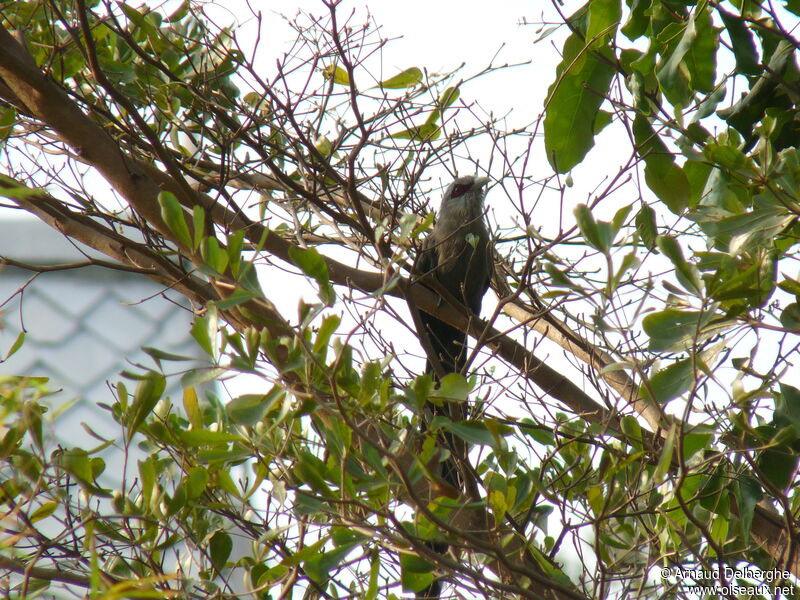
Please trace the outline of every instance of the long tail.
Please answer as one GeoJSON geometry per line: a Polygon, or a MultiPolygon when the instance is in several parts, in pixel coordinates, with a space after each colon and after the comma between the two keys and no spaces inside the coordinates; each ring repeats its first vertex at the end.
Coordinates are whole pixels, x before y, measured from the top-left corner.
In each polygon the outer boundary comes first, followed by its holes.
{"type": "MultiPolygon", "coordinates": [[[[442,463],[442,469],[441,476],[444,481],[456,489],[460,488],[459,477],[457,466],[452,457],[442,463]]],[[[442,579],[438,578],[433,580],[429,586],[416,593],[416,600],[440,600],[442,589],[442,579]]],[[[448,550],[448,544],[434,541],[426,544],[434,553],[441,555],[445,555],[448,550]]]]}
{"type": "MultiPolygon", "coordinates": [[[[427,336],[433,352],[444,374],[462,371],[466,363],[466,335],[440,320],[421,312],[421,320],[427,331],[427,336]]],[[[445,432],[442,436],[441,445],[451,451],[451,457],[442,462],[440,475],[443,481],[456,489],[460,489],[461,485],[458,467],[452,455],[455,449],[453,435],[445,432]]],[[[440,600],[442,589],[442,579],[435,579],[428,587],[416,593],[416,600],[440,600]]],[[[441,555],[447,554],[448,544],[441,542],[430,542],[427,546],[434,552],[441,555]]],[[[430,408],[434,416],[441,415],[451,417],[446,406],[439,406],[431,404],[430,408]]],[[[433,362],[429,357],[426,366],[426,372],[436,373],[433,362]]]]}

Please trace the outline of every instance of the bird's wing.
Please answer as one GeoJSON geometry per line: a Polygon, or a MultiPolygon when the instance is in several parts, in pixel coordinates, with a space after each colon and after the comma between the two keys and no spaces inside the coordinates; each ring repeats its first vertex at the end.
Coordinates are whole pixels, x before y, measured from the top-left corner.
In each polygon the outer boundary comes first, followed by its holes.
{"type": "Polygon", "coordinates": [[[423,242],[421,250],[417,259],[414,264],[413,269],[414,274],[421,277],[433,272],[437,266],[437,255],[431,235],[428,236],[423,242]]]}

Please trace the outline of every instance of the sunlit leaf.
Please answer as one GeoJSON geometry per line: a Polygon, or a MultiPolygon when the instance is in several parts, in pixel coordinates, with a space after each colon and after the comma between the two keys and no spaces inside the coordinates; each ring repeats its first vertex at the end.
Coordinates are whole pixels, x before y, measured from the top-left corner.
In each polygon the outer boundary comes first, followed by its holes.
{"type": "Polygon", "coordinates": [[[319,294],[321,299],[329,305],[332,305],[335,300],[335,293],[328,274],[327,265],[322,255],[314,248],[308,248],[304,249],[293,246],[289,250],[289,256],[295,265],[299,267],[305,275],[313,278],[319,286],[319,294]]]}
{"type": "Polygon", "coordinates": [[[380,87],[387,89],[399,89],[413,87],[422,81],[423,75],[422,71],[416,67],[411,67],[392,77],[380,83],[380,87]]]}
{"type": "Polygon", "coordinates": [[[161,191],[158,196],[158,201],[161,207],[161,214],[162,218],[171,231],[175,234],[179,242],[187,248],[193,248],[192,237],[189,230],[183,209],[173,193],[166,191],[161,191]]]}
{"type": "Polygon", "coordinates": [[[335,64],[332,64],[322,69],[322,74],[325,79],[330,80],[337,84],[350,86],[350,79],[347,71],[343,68],[335,64]]]}

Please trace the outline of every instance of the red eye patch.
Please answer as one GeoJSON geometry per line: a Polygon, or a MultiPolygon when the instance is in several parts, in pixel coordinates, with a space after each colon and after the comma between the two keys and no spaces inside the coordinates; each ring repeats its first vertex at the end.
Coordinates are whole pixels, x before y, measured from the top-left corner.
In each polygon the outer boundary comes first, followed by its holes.
{"type": "Polygon", "coordinates": [[[470,190],[471,186],[470,184],[459,184],[454,187],[450,195],[451,198],[456,198],[466,193],[470,190]]]}

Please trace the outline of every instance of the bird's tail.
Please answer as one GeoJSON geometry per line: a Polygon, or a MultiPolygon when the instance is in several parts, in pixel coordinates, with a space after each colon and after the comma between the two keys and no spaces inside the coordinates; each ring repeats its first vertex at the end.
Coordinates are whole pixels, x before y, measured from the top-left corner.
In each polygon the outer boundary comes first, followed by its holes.
{"type": "MultiPolygon", "coordinates": [[[[460,478],[456,462],[452,456],[443,461],[441,465],[441,478],[448,484],[456,489],[460,488],[459,478],[460,478]]],[[[416,600],[440,600],[441,596],[443,582],[442,578],[436,578],[424,589],[416,593],[416,600]]],[[[448,550],[448,544],[440,541],[433,541],[425,543],[436,555],[445,555],[448,550]]],[[[445,435],[450,438],[450,433],[445,435]]],[[[448,443],[448,447],[451,447],[448,443]]]]}
{"type": "MultiPolygon", "coordinates": [[[[431,348],[444,374],[463,371],[466,363],[466,334],[431,316],[422,313],[421,318],[426,329],[431,348]]],[[[458,467],[454,457],[456,450],[456,441],[451,433],[443,432],[440,437],[440,446],[449,450],[451,455],[440,465],[440,477],[447,484],[457,491],[462,489],[458,467]]],[[[444,580],[438,578],[433,580],[429,586],[416,593],[416,600],[440,600],[444,580]]],[[[433,553],[440,555],[446,555],[449,546],[443,542],[434,541],[426,543],[433,553]]],[[[449,406],[441,406],[431,405],[433,416],[442,415],[450,417],[449,406]]],[[[437,373],[429,357],[426,366],[426,372],[437,373]]]]}
{"type": "MultiPolygon", "coordinates": [[[[454,457],[456,452],[456,441],[452,433],[443,431],[440,435],[440,446],[450,451],[450,456],[443,461],[440,466],[440,477],[448,486],[455,490],[461,490],[463,486],[457,463],[454,457]]],[[[436,578],[424,589],[416,593],[416,600],[440,600],[443,584],[442,578],[436,578]]],[[[438,555],[445,555],[449,547],[447,543],[439,541],[432,541],[425,543],[431,551],[438,555]]],[[[446,408],[433,405],[433,415],[446,414],[446,408]]]]}

